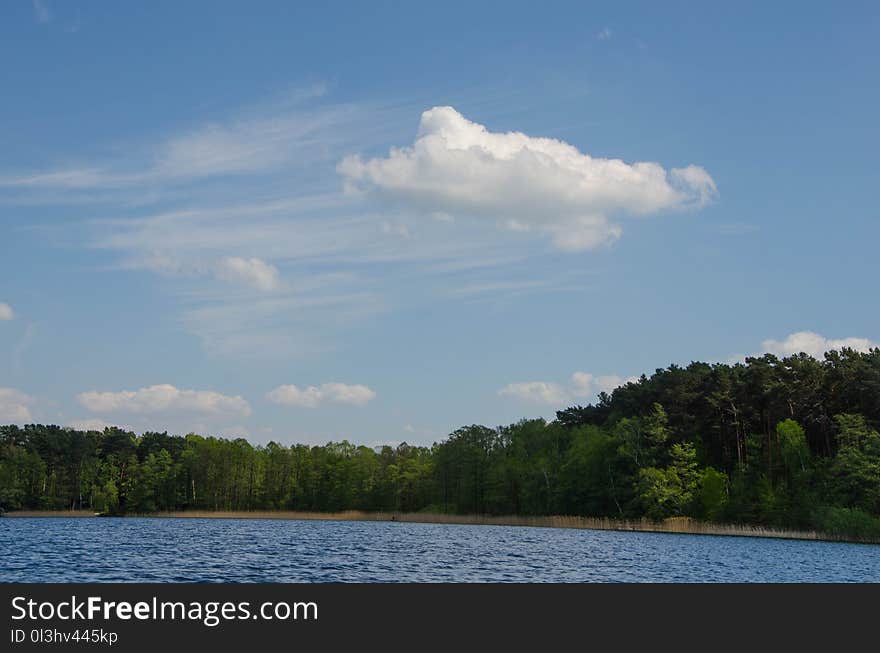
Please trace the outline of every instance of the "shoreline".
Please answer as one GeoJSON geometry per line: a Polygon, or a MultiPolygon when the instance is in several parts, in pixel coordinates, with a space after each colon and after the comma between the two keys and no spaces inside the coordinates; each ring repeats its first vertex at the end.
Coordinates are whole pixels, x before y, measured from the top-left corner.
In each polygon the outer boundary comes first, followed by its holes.
{"type": "MultiPolygon", "coordinates": [[[[174,511],[158,513],[124,515],[123,517],[190,519],[256,519],[391,522],[555,528],[594,530],[745,537],[839,542],[866,544],[880,544],[878,540],[862,539],[810,531],[781,530],[760,526],[703,522],[689,518],[671,518],[658,522],[642,518],[627,520],[558,515],[554,516],[518,516],[460,515],[437,513],[410,513],[353,511],[331,512],[269,511],[174,511]]],[[[103,516],[90,510],[48,511],[15,511],[4,513],[3,518],[95,518],[103,516]]]]}

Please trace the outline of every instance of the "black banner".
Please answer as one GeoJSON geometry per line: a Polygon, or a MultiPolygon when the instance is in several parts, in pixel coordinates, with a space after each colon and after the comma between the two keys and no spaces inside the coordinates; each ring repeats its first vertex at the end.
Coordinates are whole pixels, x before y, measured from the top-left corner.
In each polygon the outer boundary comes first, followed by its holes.
{"type": "Polygon", "coordinates": [[[0,584],[4,630],[0,651],[23,651],[36,649],[149,651],[206,650],[289,650],[351,646],[373,650],[411,650],[420,648],[491,646],[535,647],[541,650],[602,645],[626,650],[638,646],[671,646],[693,650],[735,643],[750,647],[809,645],[839,648],[866,642],[874,623],[877,587],[872,585],[501,585],[324,584],[218,585],[162,584],[0,584]]]}

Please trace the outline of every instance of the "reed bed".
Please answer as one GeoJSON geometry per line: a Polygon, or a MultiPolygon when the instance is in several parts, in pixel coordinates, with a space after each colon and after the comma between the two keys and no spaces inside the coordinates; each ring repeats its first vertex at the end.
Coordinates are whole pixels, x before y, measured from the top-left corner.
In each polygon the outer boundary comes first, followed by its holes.
{"type": "MultiPolygon", "coordinates": [[[[711,523],[684,517],[670,518],[660,521],[645,519],[617,519],[559,515],[551,516],[530,516],[508,515],[503,516],[430,513],[365,512],[351,510],[340,512],[268,511],[189,511],[154,513],[136,516],[154,518],[269,519],[394,522],[558,528],[728,536],[854,542],[879,544],[880,540],[874,539],[867,540],[829,534],[812,530],[808,531],[784,530],[755,525],[711,523]]],[[[5,517],[96,517],[96,512],[84,511],[21,511],[6,513],[5,517]]]]}
{"type": "Polygon", "coordinates": [[[486,525],[647,532],[771,538],[806,540],[841,541],[880,543],[876,540],[860,540],[813,531],[784,530],[755,525],[725,524],[707,522],[681,517],[655,521],[645,518],[628,520],[559,515],[552,516],[486,515],[462,515],[438,513],[404,513],[349,511],[331,513],[286,511],[223,512],[205,511],[187,511],[150,515],[158,517],[194,518],[233,518],[280,519],[399,522],[472,525],[486,525]]]}
{"type": "Polygon", "coordinates": [[[0,513],[0,516],[8,518],[27,517],[25,518],[40,517],[59,517],[68,518],[72,517],[77,518],[89,518],[99,516],[92,510],[42,510],[38,511],[26,510],[15,511],[0,513]]]}

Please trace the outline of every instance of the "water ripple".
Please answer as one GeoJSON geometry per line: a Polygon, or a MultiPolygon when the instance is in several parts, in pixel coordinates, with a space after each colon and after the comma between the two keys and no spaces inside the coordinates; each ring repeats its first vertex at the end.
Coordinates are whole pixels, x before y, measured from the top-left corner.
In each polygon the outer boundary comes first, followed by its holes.
{"type": "Polygon", "coordinates": [[[113,519],[20,518],[0,520],[0,581],[9,582],[713,582],[880,582],[880,549],[874,546],[839,543],[647,533],[434,524],[323,521],[211,519],[113,519]]]}

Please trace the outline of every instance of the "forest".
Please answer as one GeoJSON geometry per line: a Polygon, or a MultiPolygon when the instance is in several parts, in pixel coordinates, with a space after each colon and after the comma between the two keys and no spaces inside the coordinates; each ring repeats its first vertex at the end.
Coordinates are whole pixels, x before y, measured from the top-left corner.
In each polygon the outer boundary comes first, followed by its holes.
{"type": "Polygon", "coordinates": [[[139,435],[112,427],[98,433],[46,425],[0,426],[0,510],[87,509],[106,514],[139,514],[175,510],[426,511],[444,513],[511,515],[569,515],[661,519],[680,515],[713,522],[752,524],[866,538],[880,537],[880,348],[864,353],[846,349],[826,353],[822,361],[803,354],[780,358],[769,354],[734,364],[694,362],[685,367],[673,365],[599,396],[597,403],[560,410],[553,421],[528,418],[507,426],[465,425],[431,446],[363,447],[344,441],[319,446],[270,444],[255,446],[245,440],[151,432],[139,435]]]}

